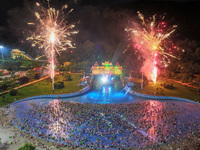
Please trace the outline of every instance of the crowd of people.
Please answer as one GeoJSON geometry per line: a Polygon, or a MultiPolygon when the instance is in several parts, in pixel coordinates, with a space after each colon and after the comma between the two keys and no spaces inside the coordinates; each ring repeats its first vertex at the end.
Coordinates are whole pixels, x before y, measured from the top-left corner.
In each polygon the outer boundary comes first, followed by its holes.
{"type": "MultiPolygon", "coordinates": [[[[126,104],[90,104],[72,103],[55,100],[53,100],[48,104],[43,105],[43,104],[31,102],[32,103],[23,102],[11,107],[13,114],[11,119],[13,124],[25,132],[27,132],[36,137],[52,142],[57,143],[62,146],[84,147],[93,148],[105,148],[130,149],[139,147],[139,148],[171,145],[176,140],[187,137],[187,140],[194,140],[194,136],[199,138],[200,118],[200,105],[172,101],[174,102],[166,101],[160,102],[151,100],[138,103],[126,104]]],[[[198,146],[198,142],[196,143],[193,141],[198,146]]]]}

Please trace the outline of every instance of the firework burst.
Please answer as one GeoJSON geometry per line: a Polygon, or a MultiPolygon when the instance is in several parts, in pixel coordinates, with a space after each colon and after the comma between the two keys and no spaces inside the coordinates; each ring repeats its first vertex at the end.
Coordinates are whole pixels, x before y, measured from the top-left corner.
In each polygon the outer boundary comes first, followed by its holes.
{"type": "MultiPolygon", "coordinates": [[[[39,48],[44,50],[50,64],[49,66],[49,70],[51,75],[52,81],[52,85],[54,82],[54,76],[55,64],[56,60],[55,58],[56,52],[59,56],[61,51],[67,50],[67,48],[75,48],[75,47],[72,43],[71,37],[74,33],[75,34],[79,32],[73,30],[75,26],[74,24],[70,24],[67,22],[67,18],[69,15],[73,10],[68,8],[68,5],[64,4],[60,10],[56,10],[55,8],[50,7],[50,2],[51,1],[47,0],[47,8],[46,8],[40,5],[42,4],[36,3],[36,7],[39,11],[35,11],[36,22],[30,22],[27,24],[34,26],[35,26],[35,32],[30,35],[27,39],[32,41],[32,46],[38,46],[39,48]]],[[[53,87],[53,92],[54,90],[54,85],[53,87]]]]}
{"type": "MultiPolygon", "coordinates": [[[[158,62],[158,58],[157,55],[160,55],[162,59],[162,63],[166,66],[170,61],[170,57],[176,58],[176,57],[172,55],[171,48],[169,48],[169,41],[167,40],[171,34],[175,31],[177,26],[175,25],[174,25],[167,27],[167,23],[164,21],[165,15],[157,16],[156,14],[151,17],[152,18],[146,19],[145,19],[144,15],[138,11],[138,17],[141,21],[141,24],[136,24],[134,21],[133,26],[133,28],[126,28],[125,30],[131,33],[132,40],[134,44],[134,48],[138,50],[142,53],[143,57],[145,60],[141,71],[147,76],[147,78],[154,81],[155,84],[158,70],[157,66],[158,62]]],[[[174,46],[173,48],[175,49],[178,47],[174,46]]]]}
{"type": "Polygon", "coordinates": [[[32,41],[32,46],[36,46],[36,45],[40,48],[47,50],[51,46],[52,40],[54,41],[55,45],[55,51],[60,55],[60,51],[67,50],[67,47],[71,48],[75,48],[72,43],[71,36],[72,35],[78,33],[78,32],[73,30],[75,26],[74,24],[68,25],[67,18],[69,15],[73,10],[74,9],[71,9],[66,13],[63,12],[68,9],[68,5],[64,5],[60,10],[56,10],[55,8],[50,7],[49,1],[47,1],[48,3],[48,7],[47,9],[43,7],[38,3],[36,3],[36,6],[40,8],[40,10],[35,12],[36,22],[31,22],[27,23],[30,25],[34,25],[37,28],[35,32],[29,37],[26,39],[32,41]]]}

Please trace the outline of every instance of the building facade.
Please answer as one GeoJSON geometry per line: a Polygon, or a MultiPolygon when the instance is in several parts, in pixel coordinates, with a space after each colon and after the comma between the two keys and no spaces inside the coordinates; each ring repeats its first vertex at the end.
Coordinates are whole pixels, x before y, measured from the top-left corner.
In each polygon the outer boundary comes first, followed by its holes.
{"type": "Polygon", "coordinates": [[[122,73],[123,68],[122,67],[118,62],[115,64],[115,66],[111,63],[107,61],[103,63],[101,64],[103,65],[99,66],[98,62],[94,62],[96,63],[92,66],[91,71],[92,69],[92,75],[107,75],[105,74],[109,75],[107,74],[112,75],[121,75],[122,73]]]}

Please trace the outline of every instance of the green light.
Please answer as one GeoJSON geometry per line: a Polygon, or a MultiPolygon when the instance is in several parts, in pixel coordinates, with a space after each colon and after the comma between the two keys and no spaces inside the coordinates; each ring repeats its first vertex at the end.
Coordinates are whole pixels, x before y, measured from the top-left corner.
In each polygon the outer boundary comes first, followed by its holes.
{"type": "Polygon", "coordinates": [[[107,64],[105,64],[105,67],[109,67],[109,65],[107,64]]]}

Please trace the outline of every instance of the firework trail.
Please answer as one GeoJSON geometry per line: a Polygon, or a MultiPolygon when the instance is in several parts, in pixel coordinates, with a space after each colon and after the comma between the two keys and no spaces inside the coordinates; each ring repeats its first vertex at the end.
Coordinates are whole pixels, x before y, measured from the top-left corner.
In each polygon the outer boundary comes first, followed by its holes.
{"type": "Polygon", "coordinates": [[[164,21],[165,15],[157,16],[155,13],[152,18],[146,19],[145,18],[143,14],[141,14],[138,10],[138,17],[141,21],[141,25],[134,22],[132,24],[133,28],[126,28],[125,30],[131,34],[132,39],[135,50],[136,48],[141,53],[144,59],[144,63],[142,68],[141,69],[141,70],[148,79],[154,81],[154,83],[156,82],[157,74],[158,74],[158,70],[157,66],[159,61],[160,62],[162,62],[165,66],[166,67],[170,61],[169,57],[177,58],[171,54],[173,49],[177,49],[177,47],[172,44],[170,44],[169,36],[175,31],[177,26],[175,25],[167,27],[167,23],[164,21]],[[158,59],[160,58],[163,60],[161,61],[158,59]]]}
{"type": "Polygon", "coordinates": [[[67,50],[67,48],[75,48],[72,43],[71,37],[74,33],[75,34],[79,32],[73,30],[75,26],[76,25],[72,24],[71,25],[67,22],[67,18],[69,15],[73,10],[74,9],[69,9],[67,4],[63,5],[61,9],[60,10],[56,10],[55,8],[50,7],[50,2],[51,1],[47,0],[47,8],[46,8],[42,6],[38,3],[36,3],[36,9],[38,9],[39,10],[35,12],[36,22],[31,22],[27,24],[31,25],[35,27],[35,32],[30,35],[27,39],[32,41],[32,46],[38,46],[38,48],[43,49],[44,49],[46,55],[48,59],[50,64],[49,67],[49,71],[51,75],[52,80],[53,92],[54,90],[54,82],[55,70],[56,54],[60,55],[60,51],[67,50]]]}

